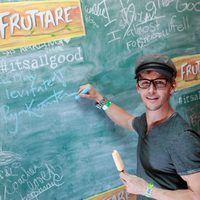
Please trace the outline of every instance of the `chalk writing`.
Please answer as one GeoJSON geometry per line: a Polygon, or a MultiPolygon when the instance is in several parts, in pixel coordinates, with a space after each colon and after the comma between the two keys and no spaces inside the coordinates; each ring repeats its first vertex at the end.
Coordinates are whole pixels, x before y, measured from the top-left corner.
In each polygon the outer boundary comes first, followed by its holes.
{"type": "MultiPolygon", "coordinates": [[[[4,180],[2,185],[1,183],[1,191],[3,191],[3,194],[1,194],[0,199],[4,200],[11,199],[22,199],[27,200],[36,199],[39,197],[38,196],[54,187],[59,187],[65,183],[61,180],[63,179],[63,174],[62,170],[60,166],[54,166],[51,164],[47,162],[39,163],[40,164],[35,163],[27,168],[25,168],[22,164],[22,162],[16,161],[16,158],[13,162],[2,168],[0,168],[0,179],[4,180]],[[27,189],[24,191],[23,187],[27,189]]],[[[10,154],[14,155],[13,153],[10,154]]]]}
{"type": "Polygon", "coordinates": [[[190,94],[182,95],[178,98],[178,102],[180,105],[185,104],[189,104],[196,101],[197,103],[200,99],[200,91],[199,90],[190,94]]]}
{"type": "Polygon", "coordinates": [[[200,107],[199,108],[200,104],[199,105],[200,98],[200,90],[197,90],[192,92],[183,94],[178,97],[178,106],[183,114],[187,116],[187,119],[190,124],[194,130],[198,131],[200,134],[200,111],[199,113],[200,107]]]}
{"type": "Polygon", "coordinates": [[[85,7],[85,11],[89,14],[91,14],[95,16],[102,17],[102,18],[107,20],[106,21],[105,27],[107,27],[107,26],[117,20],[115,19],[111,19],[108,8],[106,1],[107,3],[107,0],[102,0],[102,1],[98,3],[93,3],[95,4],[91,7],[87,6],[85,7]]]}
{"type": "Polygon", "coordinates": [[[159,8],[163,7],[167,7],[173,2],[177,0],[157,0],[158,6],[159,8]]]}
{"type": "Polygon", "coordinates": [[[68,64],[79,63],[83,62],[83,58],[82,51],[80,47],[76,47],[78,48],[71,48],[59,54],[53,55],[46,54],[40,55],[35,55],[35,57],[32,57],[25,59],[22,60],[17,58],[13,61],[9,61],[5,59],[1,59],[0,62],[0,73],[9,73],[17,71],[32,70],[32,71],[43,67],[51,67],[49,68],[54,69],[58,68],[59,65],[64,64],[68,64]]]}
{"type": "Polygon", "coordinates": [[[92,24],[94,27],[99,28],[100,28],[100,27],[90,15],[86,15],[85,18],[87,23],[92,24]]]}
{"type": "Polygon", "coordinates": [[[200,112],[196,112],[196,113],[193,112],[190,116],[190,120],[191,124],[193,127],[197,127],[199,130],[200,124],[200,112]]]}
{"type": "Polygon", "coordinates": [[[20,73],[13,76],[9,80],[1,81],[1,84],[5,86],[5,92],[3,96],[8,100],[5,101],[16,101],[21,102],[21,99],[27,99],[26,101],[22,101],[22,103],[18,105],[18,110],[13,109],[12,105],[6,104],[0,106],[0,114],[6,125],[8,133],[12,134],[16,134],[19,130],[20,125],[19,121],[25,116],[29,117],[30,121],[33,118],[44,118],[43,110],[48,107],[52,105],[58,104],[66,97],[74,96],[77,93],[68,93],[66,88],[68,86],[61,71],[54,71],[49,78],[37,77],[34,73],[24,75],[20,73]],[[9,86],[16,82],[19,83],[20,81],[23,83],[22,86],[13,88],[9,86]]]}
{"type": "Polygon", "coordinates": [[[184,17],[183,16],[181,24],[179,21],[178,25],[176,21],[175,23],[176,16],[172,16],[167,29],[160,31],[159,28],[160,24],[157,20],[153,22],[150,22],[147,26],[146,24],[143,28],[139,27],[136,31],[131,32],[133,33],[132,36],[134,35],[138,35],[137,39],[135,40],[131,40],[126,43],[127,48],[130,52],[135,48],[142,48],[146,47],[158,39],[163,38],[169,37],[170,33],[181,32],[186,30],[189,29],[189,26],[187,17],[184,17]],[[139,36],[143,34],[145,34],[141,37],[139,36]]]}
{"type": "Polygon", "coordinates": [[[2,79],[0,81],[0,85],[8,85],[13,83],[24,82],[34,82],[36,79],[36,75],[32,73],[28,73],[24,74],[21,72],[13,74],[13,76],[9,77],[2,77],[2,79]]]}
{"type": "Polygon", "coordinates": [[[200,12],[200,2],[184,2],[181,0],[177,0],[176,3],[176,8],[177,12],[181,12],[179,13],[187,11],[200,12]]]}
{"type": "Polygon", "coordinates": [[[25,115],[31,118],[34,117],[38,118],[42,118],[43,117],[43,113],[42,110],[47,107],[54,104],[59,104],[64,98],[68,96],[72,96],[72,94],[70,93],[68,93],[63,90],[53,90],[51,94],[43,100],[39,102],[34,99],[33,99],[28,103],[24,103],[24,107],[26,108],[20,110],[20,111],[13,112],[9,105],[4,105],[0,107],[0,111],[1,115],[5,121],[6,124],[8,128],[8,132],[12,134],[16,134],[19,130],[19,118],[25,115]]]}
{"type": "MultiPolygon", "coordinates": [[[[42,80],[40,84],[36,86],[36,76],[34,75],[28,76],[25,78],[30,78],[31,84],[30,83],[30,88],[26,88],[12,89],[5,88],[5,95],[8,100],[11,99],[22,98],[31,96],[32,98],[36,97],[41,94],[41,93],[46,92],[51,88],[57,83],[63,84],[62,85],[64,88],[66,85],[65,81],[62,74],[58,71],[59,72],[53,72],[53,73],[52,77],[48,79],[42,80]]],[[[15,77],[14,80],[16,80],[15,77]]]]}
{"type": "Polygon", "coordinates": [[[55,45],[57,47],[63,47],[64,45],[64,44],[63,40],[60,40],[56,41],[52,41],[47,43],[41,44],[32,45],[32,46],[23,47],[19,49],[21,54],[25,53],[39,50],[43,49],[45,50],[49,50],[52,46],[54,49],[55,45]]]}
{"type": "MultiPolygon", "coordinates": [[[[45,43],[41,44],[37,44],[30,46],[20,48],[19,51],[23,56],[24,54],[25,53],[41,50],[43,49],[47,51],[52,47],[54,49],[56,45],[56,49],[58,47],[64,47],[65,40],[66,42],[67,40],[68,39],[64,40],[52,41],[45,43]]],[[[11,56],[12,54],[12,56],[17,54],[18,52],[17,50],[13,49],[9,50],[8,50],[1,52],[0,51],[0,55],[11,56]]]]}
{"type": "Polygon", "coordinates": [[[15,153],[6,151],[0,151],[0,167],[3,166],[8,165],[16,161],[18,161],[22,160],[22,157],[19,155],[15,153]]]}
{"type": "MultiPolygon", "coordinates": [[[[176,33],[184,32],[190,29],[190,22],[187,14],[179,16],[178,13],[186,11],[194,11],[198,12],[200,8],[199,2],[193,3],[184,3],[177,0],[157,0],[155,1],[151,0],[146,2],[142,8],[138,8],[137,4],[133,2],[129,1],[125,2],[120,0],[121,10],[119,10],[117,17],[110,13],[109,14],[109,19],[111,18],[116,19],[110,23],[106,24],[108,44],[119,42],[124,43],[128,52],[136,52],[140,49],[142,49],[161,39],[170,37],[176,33]],[[171,5],[176,12],[177,13],[170,16],[166,13],[161,11],[171,5]]],[[[86,16],[87,21],[97,27],[95,19],[93,16],[98,17],[106,17],[101,13],[109,13],[100,9],[100,5],[104,5],[107,9],[105,10],[109,10],[106,1],[102,1],[98,4],[94,4],[90,7],[86,5],[87,18],[86,16]]],[[[98,23],[98,28],[100,25],[98,23]]]]}

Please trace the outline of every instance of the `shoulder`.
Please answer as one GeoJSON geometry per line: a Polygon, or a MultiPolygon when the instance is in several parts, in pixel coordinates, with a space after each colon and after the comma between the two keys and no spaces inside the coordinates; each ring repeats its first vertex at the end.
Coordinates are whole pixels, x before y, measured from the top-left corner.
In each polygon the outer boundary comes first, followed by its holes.
{"type": "Polygon", "coordinates": [[[171,117],[170,121],[171,125],[173,125],[177,128],[184,129],[188,129],[189,127],[189,125],[185,119],[183,119],[183,118],[179,113],[175,112],[171,117]]]}
{"type": "Polygon", "coordinates": [[[172,120],[172,124],[176,124],[170,134],[168,150],[175,166],[177,171],[180,175],[184,175],[196,172],[200,170],[200,135],[192,129],[191,128],[188,124],[180,115],[176,115],[174,119],[172,120]]]}
{"type": "Polygon", "coordinates": [[[147,128],[146,113],[143,113],[143,114],[134,118],[132,122],[132,126],[135,131],[140,135],[142,135],[146,133],[147,128]]]}
{"type": "Polygon", "coordinates": [[[191,133],[195,132],[191,127],[188,122],[184,119],[183,118],[179,113],[175,112],[173,115],[165,125],[167,127],[170,137],[172,137],[173,141],[176,137],[177,138],[184,136],[186,132],[188,132],[186,133],[193,132],[191,133]]]}
{"type": "Polygon", "coordinates": [[[189,142],[193,137],[195,140],[199,140],[200,139],[200,135],[191,128],[191,127],[186,120],[183,119],[179,113],[174,113],[174,114],[169,121],[168,126],[169,130],[168,130],[170,134],[169,134],[171,138],[171,141],[173,144],[177,142],[178,143],[189,142]]]}

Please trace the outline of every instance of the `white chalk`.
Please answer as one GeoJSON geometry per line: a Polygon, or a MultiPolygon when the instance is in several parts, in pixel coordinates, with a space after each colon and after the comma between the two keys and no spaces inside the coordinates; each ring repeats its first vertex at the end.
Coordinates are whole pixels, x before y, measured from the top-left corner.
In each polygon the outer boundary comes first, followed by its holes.
{"type": "MultiPolygon", "coordinates": [[[[89,86],[87,87],[80,92],[80,94],[87,94],[85,93],[89,92],[90,88],[89,86]]],[[[80,99],[80,96],[76,95],[78,96],[75,96],[76,101],[77,100],[80,99]]]]}

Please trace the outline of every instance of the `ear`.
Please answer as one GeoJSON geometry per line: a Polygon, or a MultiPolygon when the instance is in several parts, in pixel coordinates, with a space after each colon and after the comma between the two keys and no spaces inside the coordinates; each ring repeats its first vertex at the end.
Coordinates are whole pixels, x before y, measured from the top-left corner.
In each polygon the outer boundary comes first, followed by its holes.
{"type": "Polygon", "coordinates": [[[171,83],[171,87],[170,94],[171,95],[175,92],[176,88],[176,81],[175,80],[171,83]]]}
{"type": "Polygon", "coordinates": [[[170,93],[171,96],[173,94],[175,90],[171,90],[170,93]]]}

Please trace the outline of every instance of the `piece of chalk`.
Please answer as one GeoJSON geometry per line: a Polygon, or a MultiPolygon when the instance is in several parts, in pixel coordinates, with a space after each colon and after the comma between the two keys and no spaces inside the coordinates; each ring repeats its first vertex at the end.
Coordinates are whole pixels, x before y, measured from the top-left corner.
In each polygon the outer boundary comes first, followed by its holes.
{"type": "Polygon", "coordinates": [[[117,150],[115,150],[112,152],[112,156],[118,171],[122,172],[123,170],[124,172],[124,165],[120,155],[117,150]]]}
{"type": "MultiPolygon", "coordinates": [[[[87,94],[85,93],[89,92],[90,88],[89,86],[85,88],[79,93],[82,94],[87,94]]],[[[80,99],[80,97],[81,96],[77,95],[75,97],[76,100],[80,99]]]]}

